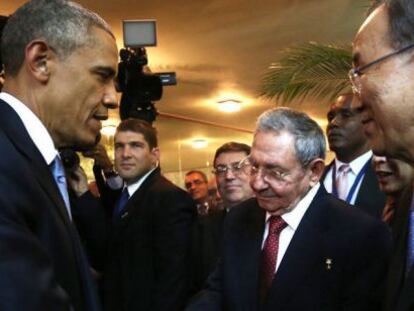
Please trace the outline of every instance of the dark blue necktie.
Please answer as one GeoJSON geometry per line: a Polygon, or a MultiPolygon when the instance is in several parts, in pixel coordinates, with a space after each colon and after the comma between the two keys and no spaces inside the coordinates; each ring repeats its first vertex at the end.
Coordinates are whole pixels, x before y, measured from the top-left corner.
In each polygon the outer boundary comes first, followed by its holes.
{"type": "Polygon", "coordinates": [[[118,200],[115,205],[114,212],[114,216],[120,215],[126,204],[129,198],[128,188],[126,187],[124,187],[124,188],[119,199],[118,200]]]}
{"type": "Polygon", "coordinates": [[[406,270],[406,274],[408,274],[412,267],[414,262],[414,200],[412,200],[410,210],[409,228],[408,243],[407,255],[406,270]]]}
{"type": "Polygon", "coordinates": [[[64,201],[69,218],[70,219],[72,220],[72,216],[71,214],[69,196],[68,194],[66,178],[63,165],[61,160],[58,154],[50,165],[51,170],[54,178],[57,184],[62,197],[64,201]]]}

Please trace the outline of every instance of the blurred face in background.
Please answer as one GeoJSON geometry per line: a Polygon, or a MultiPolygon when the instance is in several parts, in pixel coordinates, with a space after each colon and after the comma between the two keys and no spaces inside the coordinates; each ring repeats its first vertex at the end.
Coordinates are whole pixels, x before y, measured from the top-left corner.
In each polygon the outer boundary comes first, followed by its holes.
{"type": "Polygon", "coordinates": [[[200,202],[207,200],[208,196],[208,183],[204,178],[203,176],[198,173],[192,173],[186,176],[185,177],[185,186],[187,190],[195,201],[200,202]]]}
{"type": "Polygon", "coordinates": [[[379,156],[373,156],[373,166],[378,179],[379,185],[381,191],[388,195],[393,194],[397,194],[403,190],[406,187],[412,184],[413,179],[414,175],[414,171],[412,167],[407,163],[401,160],[396,159],[392,158],[388,158],[379,156]]]}

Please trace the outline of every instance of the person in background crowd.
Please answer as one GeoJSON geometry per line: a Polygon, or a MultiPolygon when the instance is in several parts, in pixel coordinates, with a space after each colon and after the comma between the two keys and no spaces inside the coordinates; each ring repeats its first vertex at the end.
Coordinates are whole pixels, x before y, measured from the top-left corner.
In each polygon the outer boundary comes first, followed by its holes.
{"type": "Polygon", "coordinates": [[[217,185],[219,194],[223,201],[224,208],[217,212],[208,214],[206,217],[199,217],[196,222],[193,237],[193,250],[194,286],[193,291],[196,292],[202,288],[207,277],[214,267],[219,256],[219,250],[222,237],[222,228],[225,217],[229,210],[254,195],[249,183],[249,176],[245,174],[240,165],[241,161],[247,157],[250,153],[250,146],[242,143],[234,142],[227,142],[217,149],[214,158],[214,168],[213,172],[216,177],[217,185]]]}
{"type": "Polygon", "coordinates": [[[208,180],[206,174],[201,171],[197,170],[192,170],[187,172],[185,176],[185,186],[187,190],[190,194],[193,199],[196,203],[197,211],[200,216],[204,216],[211,212],[215,212],[218,208],[217,203],[215,199],[209,192],[209,185],[208,180]]]}
{"type": "Polygon", "coordinates": [[[373,155],[373,168],[378,178],[380,190],[386,194],[387,196],[386,204],[383,213],[383,220],[392,226],[396,212],[400,205],[410,205],[410,201],[406,204],[402,204],[401,200],[403,196],[402,194],[406,192],[411,192],[413,182],[414,174],[413,168],[406,162],[396,159],[387,159],[389,158],[373,155]]]}
{"type": "Polygon", "coordinates": [[[195,216],[195,206],[189,194],[176,186],[162,176],[159,164],[159,150],[156,129],[146,122],[138,119],[126,119],[119,124],[114,138],[115,146],[115,169],[124,181],[123,189],[111,211],[111,219],[109,223],[102,220],[102,215],[108,215],[98,200],[87,191],[86,175],[78,170],[69,181],[77,195],[77,222],[88,238],[89,251],[95,265],[103,270],[103,296],[106,311],[155,310],[181,310],[189,294],[191,283],[191,276],[188,268],[190,264],[191,230],[195,216]],[[93,218],[100,221],[93,228],[87,227],[93,218]],[[96,230],[94,235],[87,230],[96,230]],[[96,239],[99,235],[102,239],[96,239]]]}
{"type": "Polygon", "coordinates": [[[370,148],[369,142],[364,133],[360,115],[351,106],[353,99],[353,94],[343,94],[338,97],[335,102],[331,104],[327,116],[328,123],[326,132],[330,149],[335,153],[335,159],[328,165],[322,178],[325,187],[327,191],[355,206],[361,209],[368,214],[380,219],[385,203],[385,194],[380,191],[377,178],[371,164],[373,154],[370,148]]]}

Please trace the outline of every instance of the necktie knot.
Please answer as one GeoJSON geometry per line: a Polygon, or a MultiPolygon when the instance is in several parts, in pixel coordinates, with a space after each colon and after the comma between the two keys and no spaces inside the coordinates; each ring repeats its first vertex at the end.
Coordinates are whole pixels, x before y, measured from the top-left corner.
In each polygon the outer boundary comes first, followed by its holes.
{"type": "Polygon", "coordinates": [[[286,226],[287,225],[283,218],[279,216],[271,216],[269,219],[269,234],[279,234],[286,226]]]}
{"type": "Polygon", "coordinates": [[[349,171],[350,173],[351,168],[349,164],[341,164],[339,168],[338,169],[338,173],[347,174],[349,171]]]}

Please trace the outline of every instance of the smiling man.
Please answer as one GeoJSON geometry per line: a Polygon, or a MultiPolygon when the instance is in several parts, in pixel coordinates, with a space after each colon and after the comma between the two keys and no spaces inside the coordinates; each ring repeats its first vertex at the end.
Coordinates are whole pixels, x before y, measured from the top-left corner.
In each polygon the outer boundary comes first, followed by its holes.
{"type": "Polygon", "coordinates": [[[190,261],[191,226],[196,212],[193,201],[188,193],[174,185],[161,175],[159,164],[159,152],[156,131],[149,123],[136,119],[126,119],[119,124],[114,138],[115,146],[115,167],[118,173],[124,180],[125,184],[121,198],[115,206],[113,224],[109,246],[105,275],[105,298],[107,311],[133,311],[137,310],[168,311],[181,310],[186,300],[190,284],[190,261]]]}
{"type": "Polygon", "coordinates": [[[371,142],[375,153],[402,159],[414,165],[414,90],[412,86],[414,69],[413,55],[414,51],[414,9],[411,1],[407,0],[393,1],[387,1],[374,10],[362,25],[354,40],[353,49],[353,68],[350,73],[350,77],[354,91],[359,100],[355,102],[355,107],[362,112],[362,120],[365,131],[371,142]]]}
{"type": "Polygon", "coordinates": [[[36,0],[27,2],[10,17],[3,31],[1,50],[6,76],[3,91],[0,95],[0,140],[2,159],[0,166],[0,243],[1,247],[0,264],[0,288],[5,298],[0,300],[0,310],[60,310],[95,311],[100,309],[93,281],[90,275],[88,263],[72,220],[71,210],[61,160],[56,149],[66,147],[80,148],[95,145],[101,128],[101,120],[108,118],[108,109],[117,107],[114,79],[117,68],[118,54],[114,36],[106,22],[94,13],[70,1],[56,0],[36,0]]]}
{"type": "MultiPolygon", "coordinates": [[[[370,140],[374,153],[392,158],[401,159],[414,166],[414,14],[414,6],[412,0],[388,0],[376,7],[361,26],[353,42],[353,67],[349,74],[354,93],[359,98],[355,103],[355,108],[361,112],[364,130],[370,140]]],[[[401,252],[397,248],[393,255],[393,261],[399,261],[400,268],[398,272],[391,270],[388,279],[384,310],[401,311],[413,310],[414,306],[414,235],[414,208],[406,216],[406,221],[399,227],[400,233],[396,240],[396,244],[405,246],[401,252]]]]}
{"type": "Polygon", "coordinates": [[[368,140],[364,133],[363,127],[361,123],[361,116],[351,105],[354,97],[352,93],[340,95],[330,106],[327,116],[328,125],[326,131],[330,149],[335,153],[335,158],[327,167],[322,177],[323,182],[327,191],[342,199],[373,216],[378,218],[382,218],[382,213],[385,203],[385,195],[380,191],[375,173],[371,165],[371,161],[373,154],[368,140]],[[343,172],[344,167],[347,167],[347,173],[343,172]]]}
{"type": "Polygon", "coordinates": [[[249,176],[245,173],[240,164],[250,153],[251,147],[245,144],[237,142],[228,142],[219,147],[216,151],[213,162],[214,168],[213,172],[216,177],[218,191],[223,202],[224,208],[213,212],[203,217],[199,217],[196,222],[193,235],[193,244],[194,292],[202,288],[208,275],[214,268],[218,258],[222,236],[222,229],[223,223],[228,212],[234,207],[253,196],[253,192],[249,183],[249,176]]]}
{"type": "Polygon", "coordinates": [[[390,235],[385,224],[369,216],[327,193],[319,181],[324,169],[325,141],[322,129],[305,114],[286,108],[277,108],[263,113],[258,120],[250,156],[240,165],[248,176],[255,196],[232,209],[226,218],[223,230],[222,252],[218,266],[209,278],[205,288],[186,310],[196,311],[235,310],[265,311],[270,310],[298,311],[345,310],[378,311],[381,282],[385,274],[390,243],[390,235]]]}

